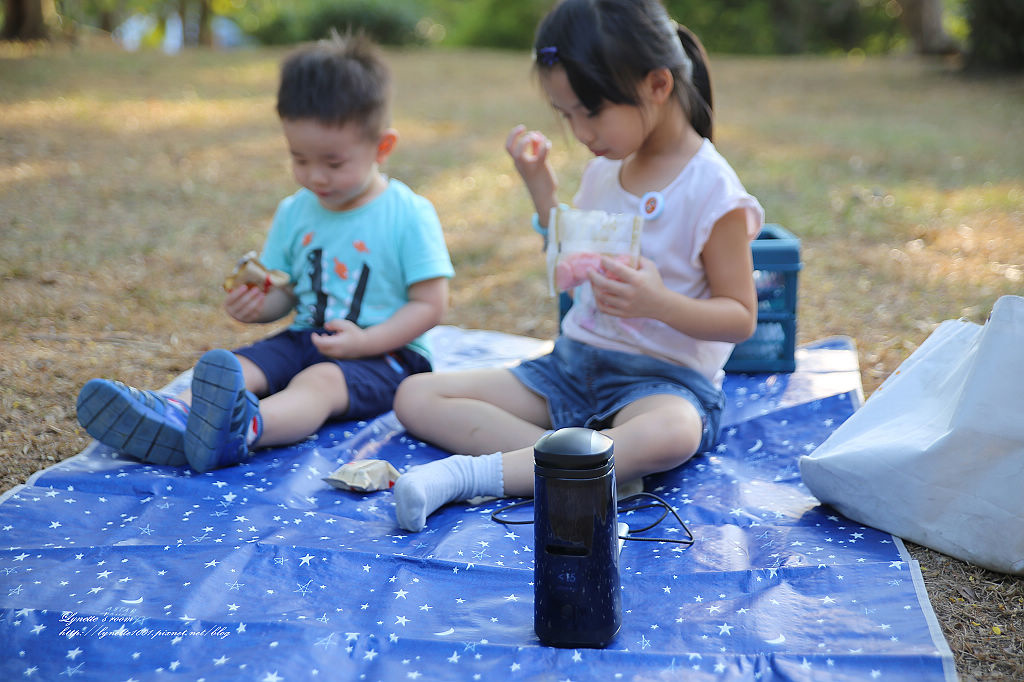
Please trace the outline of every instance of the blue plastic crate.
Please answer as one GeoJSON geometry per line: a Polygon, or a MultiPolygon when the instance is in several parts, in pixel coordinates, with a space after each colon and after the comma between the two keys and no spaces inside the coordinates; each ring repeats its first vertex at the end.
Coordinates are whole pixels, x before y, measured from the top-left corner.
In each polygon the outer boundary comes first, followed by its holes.
{"type": "Polygon", "coordinates": [[[754,334],[747,340],[736,346],[725,366],[726,372],[741,373],[755,373],[790,372],[795,370],[795,345],[796,317],[790,315],[768,314],[768,316],[759,315],[758,321],[754,334]]]}
{"type": "Polygon", "coordinates": [[[802,266],[800,259],[800,240],[778,224],[766,224],[751,246],[758,303],[758,322],[754,335],[746,341],[737,345],[725,366],[727,372],[789,372],[795,369],[795,347],[798,274],[802,266]]]}

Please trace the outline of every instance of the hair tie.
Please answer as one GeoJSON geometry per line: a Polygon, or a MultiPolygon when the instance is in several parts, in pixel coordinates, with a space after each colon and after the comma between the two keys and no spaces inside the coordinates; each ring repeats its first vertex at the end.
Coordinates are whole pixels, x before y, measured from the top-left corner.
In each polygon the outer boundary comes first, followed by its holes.
{"type": "Polygon", "coordinates": [[[535,55],[535,60],[545,66],[553,66],[559,62],[557,46],[541,47],[537,49],[535,55]]]}
{"type": "Polygon", "coordinates": [[[693,63],[687,52],[680,36],[681,25],[669,18],[669,27],[674,39],[672,43],[675,47],[676,57],[682,67],[682,71],[685,78],[688,82],[692,82],[693,74],[693,63]]]}
{"type": "Polygon", "coordinates": [[[693,63],[683,47],[682,52],[682,59],[683,73],[687,82],[692,82],[693,78],[693,63]]]}

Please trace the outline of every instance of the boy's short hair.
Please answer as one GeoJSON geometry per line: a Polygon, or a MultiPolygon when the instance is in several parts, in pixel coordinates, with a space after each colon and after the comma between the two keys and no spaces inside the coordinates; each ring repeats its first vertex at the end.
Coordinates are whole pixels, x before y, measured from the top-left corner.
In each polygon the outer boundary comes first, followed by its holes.
{"type": "Polygon", "coordinates": [[[299,48],[286,57],[282,65],[277,101],[277,112],[280,117],[287,120],[312,119],[329,126],[341,126],[354,122],[362,126],[368,138],[376,138],[389,124],[390,84],[390,72],[375,45],[363,35],[353,34],[342,36],[335,33],[328,39],[299,48]]]}

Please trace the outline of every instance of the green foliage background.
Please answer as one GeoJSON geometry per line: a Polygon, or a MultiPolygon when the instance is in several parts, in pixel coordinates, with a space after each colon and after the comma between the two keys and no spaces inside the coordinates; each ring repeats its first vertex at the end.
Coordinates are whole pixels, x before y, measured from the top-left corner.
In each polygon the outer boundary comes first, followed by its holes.
{"type": "MultiPolygon", "coordinates": [[[[232,18],[244,32],[263,44],[290,44],[324,37],[332,28],[342,31],[356,26],[386,45],[433,44],[445,46],[526,49],[530,44],[535,25],[555,0],[53,0],[58,27],[65,35],[87,26],[109,31],[133,14],[148,14],[162,20],[142,44],[158,46],[163,34],[163,19],[184,9],[187,23],[198,19],[201,2],[207,2],[212,15],[232,18]]],[[[904,47],[908,41],[900,19],[900,0],[664,0],[672,16],[696,31],[710,52],[740,54],[821,54],[842,53],[885,54],[904,47]]],[[[979,69],[1024,70],[1024,0],[944,0],[946,30],[963,45],[967,66],[979,69]]]]}
{"type": "Polygon", "coordinates": [[[249,33],[266,45],[288,44],[324,38],[334,29],[340,32],[357,28],[370,34],[380,43],[388,45],[405,45],[424,42],[425,37],[417,27],[424,15],[422,9],[417,3],[406,0],[348,0],[341,2],[334,0],[309,0],[305,2],[285,3],[260,22],[247,22],[253,27],[249,33]]]}
{"type": "MultiPolygon", "coordinates": [[[[523,49],[529,47],[537,22],[552,5],[554,0],[210,0],[212,13],[234,19],[244,31],[264,44],[286,44],[321,38],[332,28],[361,27],[383,44],[398,45],[429,42],[443,45],[523,49]]],[[[759,54],[846,51],[857,47],[871,53],[885,52],[903,43],[903,35],[889,0],[665,0],[671,14],[699,34],[710,51],[743,54],[759,54]]],[[[193,16],[198,15],[198,0],[57,0],[57,11],[64,21],[108,29],[134,13],[145,13],[164,18],[185,6],[193,16]]]]}
{"type": "MultiPolygon", "coordinates": [[[[696,32],[711,52],[746,54],[766,54],[847,51],[856,47],[874,53],[889,51],[905,41],[891,2],[881,0],[666,0],[666,6],[673,17],[696,32]]],[[[445,43],[456,45],[527,48],[531,43],[534,27],[551,5],[550,0],[475,0],[424,0],[424,6],[449,27],[445,43]]]]}

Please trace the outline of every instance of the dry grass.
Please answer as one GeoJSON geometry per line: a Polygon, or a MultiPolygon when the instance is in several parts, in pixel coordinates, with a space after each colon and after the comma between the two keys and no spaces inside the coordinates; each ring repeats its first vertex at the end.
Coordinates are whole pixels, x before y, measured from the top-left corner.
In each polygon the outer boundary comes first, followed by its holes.
{"type": "MultiPolygon", "coordinates": [[[[151,388],[165,384],[211,346],[235,345],[268,332],[231,323],[220,310],[219,280],[238,254],[259,246],[277,201],[293,190],[272,101],[280,51],[127,55],[96,46],[76,53],[61,49],[0,53],[0,491],[21,483],[33,472],[77,453],[88,443],[74,418],[74,396],[87,378],[106,375],[151,388]]],[[[1024,289],[1024,79],[971,81],[943,67],[909,60],[775,59],[716,59],[718,144],[769,214],[804,239],[798,328],[801,342],[846,333],[858,343],[865,391],[870,392],[944,319],[960,317],[982,322],[997,297],[1024,289]]],[[[392,52],[398,87],[396,124],[403,138],[387,169],[432,199],[441,213],[457,269],[450,323],[545,337],[555,332],[553,303],[546,298],[527,199],[501,149],[506,130],[519,121],[551,130],[555,124],[527,75],[528,61],[522,54],[392,52]]],[[[1024,680],[1024,580],[996,575],[914,546],[930,595],[964,680],[1024,680]]],[[[556,161],[569,197],[585,153],[558,136],[556,161]]]]}

